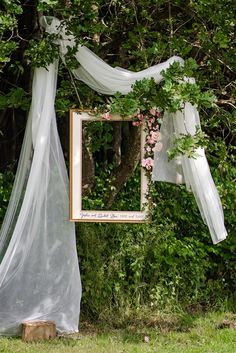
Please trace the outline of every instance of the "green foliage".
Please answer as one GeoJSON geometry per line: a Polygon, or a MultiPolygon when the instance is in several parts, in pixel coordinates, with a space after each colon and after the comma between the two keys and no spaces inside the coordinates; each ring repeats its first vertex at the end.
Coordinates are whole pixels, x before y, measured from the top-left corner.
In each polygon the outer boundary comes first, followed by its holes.
{"type": "Polygon", "coordinates": [[[122,117],[129,116],[133,116],[140,108],[140,104],[141,106],[139,99],[134,93],[124,96],[122,96],[119,92],[115,94],[115,95],[111,102],[111,113],[119,113],[122,117]]]}
{"type": "MultiPolygon", "coordinates": [[[[232,265],[234,260],[228,247],[224,247],[224,253],[229,255],[226,269],[224,260],[221,256],[223,251],[215,249],[208,242],[198,238],[200,228],[206,239],[208,237],[207,232],[201,224],[194,219],[194,226],[192,231],[191,229],[193,218],[190,211],[185,217],[186,229],[181,223],[181,219],[173,223],[163,222],[163,214],[168,216],[168,206],[159,198],[159,209],[156,213],[154,223],[145,225],[80,225],[79,229],[80,239],[78,243],[78,251],[81,258],[81,269],[83,285],[83,311],[94,319],[111,320],[111,310],[115,316],[123,317],[124,313],[130,312],[130,314],[144,307],[148,307],[154,310],[171,310],[180,306],[188,310],[199,305],[204,308],[221,307],[227,303],[233,310],[234,295],[232,291],[235,286],[235,274],[232,265]],[[156,214],[162,210],[162,222],[156,214]],[[189,223],[186,217],[190,217],[189,223]],[[217,261],[218,265],[213,265],[217,261]]],[[[178,210],[189,202],[183,201],[178,210]]],[[[178,212],[175,208],[175,216],[178,217],[178,212]]],[[[174,217],[169,214],[169,219],[174,217]]],[[[177,208],[177,202],[173,205],[177,208]]]]}
{"type": "Polygon", "coordinates": [[[106,122],[105,123],[100,121],[93,121],[92,123],[88,122],[83,124],[84,133],[89,135],[91,142],[90,146],[92,154],[93,153],[99,151],[102,146],[104,152],[111,148],[111,142],[113,138],[113,127],[112,123],[106,122]],[[93,139],[94,136],[96,136],[96,139],[93,139]]]}
{"type": "Polygon", "coordinates": [[[162,84],[156,84],[153,79],[144,79],[135,83],[132,87],[132,91],[123,97],[118,92],[111,101],[111,113],[120,113],[122,116],[127,115],[133,115],[139,108],[143,113],[143,110],[147,110],[155,106],[163,111],[168,110],[171,112],[175,112],[183,109],[186,102],[189,102],[199,108],[208,108],[212,107],[216,99],[215,95],[210,91],[205,92],[194,82],[188,82],[191,80],[186,78],[189,74],[193,74],[193,70],[197,67],[196,62],[192,59],[187,59],[182,67],[178,62],[174,62],[168,69],[162,72],[163,81],[162,84]]]}
{"type": "Polygon", "coordinates": [[[5,14],[1,11],[0,14],[0,33],[2,34],[7,30],[13,30],[17,23],[16,24],[16,19],[11,17],[11,15],[9,13],[5,14]]]}
{"type": "Polygon", "coordinates": [[[187,77],[194,74],[194,71],[197,67],[196,62],[192,59],[187,59],[182,67],[176,62],[171,65],[169,69],[162,73],[164,80],[164,84],[162,88],[163,92],[159,92],[165,101],[166,107],[171,112],[175,112],[179,110],[183,109],[185,102],[189,102],[199,108],[208,108],[212,107],[216,99],[212,91],[202,92],[200,86],[190,79],[186,78],[187,77]]]}
{"type": "Polygon", "coordinates": [[[12,52],[16,50],[18,46],[17,43],[13,42],[1,42],[0,45],[0,53],[1,51],[0,62],[1,66],[0,67],[4,67],[5,64],[9,62],[10,62],[10,56],[12,52]]]}
{"type": "MultiPolygon", "coordinates": [[[[82,209],[87,210],[107,210],[106,202],[106,198],[109,193],[112,189],[111,180],[112,182],[112,173],[114,170],[114,164],[110,163],[105,166],[97,163],[95,167],[95,182],[96,188],[89,193],[88,195],[84,195],[82,199],[82,209]]],[[[138,166],[135,171],[131,178],[125,183],[117,196],[115,201],[109,209],[111,210],[128,211],[135,211],[140,209],[140,167],[138,166]]]]}
{"type": "Polygon", "coordinates": [[[58,47],[59,46],[54,43],[55,36],[53,34],[42,39],[35,41],[37,40],[31,40],[28,48],[25,52],[25,54],[29,59],[31,63],[32,66],[37,67],[43,67],[45,68],[56,59],[58,59],[59,55],[58,47]]]}
{"type": "MultiPolygon", "coordinates": [[[[95,178],[94,183],[95,185],[91,192],[85,194],[82,199],[82,209],[99,210],[103,209],[107,210],[106,200],[113,187],[112,184],[112,180],[113,174],[117,166],[114,162],[112,157],[114,152],[112,147],[114,131],[114,123],[107,121],[92,121],[92,122],[83,122],[83,133],[86,137],[85,141],[89,141],[88,147],[96,161],[95,166],[95,178]],[[93,139],[95,135],[97,139],[93,139]]],[[[114,204],[108,209],[115,210],[138,210],[140,207],[140,176],[141,172],[139,164],[135,170],[134,175],[124,184],[117,197],[114,204]],[[132,194],[134,189],[136,192],[135,196],[132,194]]],[[[129,122],[123,122],[123,124],[127,124],[129,122]]]]}
{"type": "Polygon", "coordinates": [[[30,103],[30,99],[27,94],[22,88],[18,87],[19,88],[15,88],[11,89],[9,93],[4,95],[0,94],[0,110],[3,110],[7,108],[15,108],[13,109],[20,108],[26,111],[29,109],[30,103]]]}
{"type": "Polygon", "coordinates": [[[58,2],[60,1],[57,0],[39,0],[39,2],[37,8],[38,11],[47,11],[51,9],[56,8],[58,6],[58,2]]]}
{"type": "MultiPolygon", "coordinates": [[[[145,115],[153,107],[157,107],[162,111],[177,112],[178,110],[182,110],[188,101],[200,109],[202,107],[209,108],[213,106],[216,98],[211,91],[203,92],[199,86],[194,81],[189,78],[185,78],[189,75],[193,75],[193,71],[197,68],[196,62],[191,58],[186,60],[182,67],[178,62],[174,62],[168,69],[162,72],[163,81],[162,84],[156,84],[154,79],[144,79],[137,82],[132,86],[132,91],[125,96],[118,93],[111,100],[110,107],[111,113],[117,113],[123,116],[135,116],[138,111],[145,115]]],[[[199,127],[194,135],[188,134],[182,136],[176,139],[174,143],[175,147],[168,151],[169,159],[172,159],[178,155],[184,154],[188,157],[196,157],[196,151],[198,147],[206,147],[206,134],[202,132],[199,127]]]]}
{"type": "Polygon", "coordinates": [[[0,74],[7,63],[10,62],[12,53],[18,48],[18,43],[14,39],[14,33],[17,28],[18,23],[16,17],[22,13],[22,8],[19,0],[12,0],[14,1],[7,0],[3,0],[1,5],[0,14],[0,74]]]}
{"type": "Polygon", "coordinates": [[[2,0],[2,5],[4,9],[6,12],[11,14],[18,15],[22,14],[22,9],[20,0],[2,0]]]}
{"type": "Polygon", "coordinates": [[[204,133],[198,128],[195,134],[193,135],[189,134],[183,135],[183,133],[181,137],[175,139],[174,143],[174,147],[170,149],[167,152],[169,161],[170,160],[171,160],[177,156],[182,155],[184,155],[189,158],[196,158],[198,157],[197,148],[206,148],[206,134],[204,133]]]}
{"type": "Polygon", "coordinates": [[[111,185],[111,174],[114,167],[112,164],[107,165],[105,166],[107,167],[103,169],[100,164],[100,166],[99,167],[98,162],[95,167],[95,180],[96,190],[92,190],[92,192],[88,195],[84,195],[82,199],[82,208],[85,210],[99,210],[106,209],[105,200],[105,198],[110,189],[111,185]]]}
{"type": "MultiPolygon", "coordinates": [[[[192,194],[188,193],[183,186],[179,187],[161,183],[153,185],[152,195],[155,206],[152,216],[152,222],[143,225],[107,224],[82,224],[78,226],[78,247],[84,292],[83,299],[83,311],[94,319],[113,320],[110,316],[112,311],[115,316],[123,317],[124,313],[129,316],[135,311],[145,307],[150,307],[154,310],[172,310],[180,306],[188,310],[199,307],[204,309],[225,307],[235,310],[235,291],[236,285],[235,250],[234,227],[236,223],[235,214],[235,187],[228,188],[231,179],[236,170],[230,168],[227,164],[221,179],[217,181],[224,209],[226,225],[231,236],[225,241],[216,246],[212,245],[207,227],[203,223],[192,194]]],[[[217,175],[217,170],[213,169],[213,175],[217,175]]],[[[225,157],[222,153],[222,163],[225,157]]],[[[134,193],[132,188],[129,193],[134,193]]]]}

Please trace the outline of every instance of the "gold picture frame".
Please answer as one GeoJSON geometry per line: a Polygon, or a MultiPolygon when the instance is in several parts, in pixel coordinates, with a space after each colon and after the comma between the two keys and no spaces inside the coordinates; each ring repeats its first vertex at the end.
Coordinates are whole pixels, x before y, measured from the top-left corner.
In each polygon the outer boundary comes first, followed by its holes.
{"type": "MultiPolygon", "coordinates": [[[[82,210],[82,125],[83,121],[108,121],[104,118],[95,116],[88,111],[71,110],[70,113],[70,209],[69,220],[76,222],[106,222],[129,223],[142,223],[146,221],[148,217],[147,202],[146,196],[148,189],[148,180],[144,168],[141,168],[141,181],[140,204],[140,210],[134,211],[86,210],[82,210]]],[[[146,138],[146,133],[144,127],[142,127],[141,134],[141,147],[140,156],[141,154],[140,163],[144,156],[144,146],[146,138]]],[[[113,115],[109,121],[131,121],[132,119],[128,117],[124,118],[118,115],[113,115]]]]}

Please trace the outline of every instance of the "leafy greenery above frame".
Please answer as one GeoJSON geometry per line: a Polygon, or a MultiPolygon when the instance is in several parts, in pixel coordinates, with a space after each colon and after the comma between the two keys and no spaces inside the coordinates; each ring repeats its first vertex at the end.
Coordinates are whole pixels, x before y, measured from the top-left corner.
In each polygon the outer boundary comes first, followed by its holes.
{"type": "MultiPolygon", "coordinates": [[[[154,79],[144,79],[136,82],[132,87],[132,91],[125,96],[118,92],[104,108],[108,110],[103,116],[109,120],[109,114],[119,113],[122,116],[132,116],[134,120],[134,125],[138,125],[142,123],[146,122],[149,135],[146,142],[149,146],[152,139],[152,134],[156,136],[162,121],[162,116],[165,110],[174,113],[184,108],[185,103],[189,102],[194,105],[199,109],[204,108],[209,108],[215,105],[215,97],[212,91],[202,91],[199,85],[189,77],[194,75],[198,64],[191,58],[186,60],[183,66],[176,61],[166,70],[161,72],[163,80],[160,84],[156,84],[154,79]]],[[[207,136],[198,128],[195,135],[186,134],[175,139],[174,144],[174,148],[168,151],[169,160],[182,154],[192,158],[197,158],[196,150],[200,147],[205,147],[207,143],[207,136]]],[[[147,151],[153,151],[155,148],[160,150],[161,146],[160,138],[156,138],[154,148],[146,146],[147,151]]],[[[149,160],[148,168],[150,169],[154,162],[149,160]]],[[[151,154],[146,158],[151,158],[151,154]]]]}

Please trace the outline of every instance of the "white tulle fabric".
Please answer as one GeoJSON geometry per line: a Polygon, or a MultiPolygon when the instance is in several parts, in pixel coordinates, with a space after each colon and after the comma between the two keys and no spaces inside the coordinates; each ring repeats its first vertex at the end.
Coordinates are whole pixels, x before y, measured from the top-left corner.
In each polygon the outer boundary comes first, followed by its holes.
{"type": "Polygon", "coordinates": [[[218,193],[210,172],[204,149],[198,148],[196,151],[197,158],[188,158],[184,155],[168,162],[167,150],[173,147],[175,137],[179,137],[185,134],[189,134],[194,135],[198,126],[200,129],[200,121],[198,112],[194,106],[186,102],[184,109],[175,114],[171,114],[167,112],[164,114],[163,123],[161,127],[161,141],[163,144],[163,149],[159,152],[155,152],[155,161],[153,173],[153,180],[160,181],[165,181],[178,184],[185,183],[189,189],[193,192],[203,220],[207,224],[214,244],[224,240],[227,236],[227,232],[224,225],[224,218],[223,211],[218,193]]]}
{"type": "MultiPolygon", "coordinates": [[[[198,149],[197,154],[199,155],[196,159],[184,157],[168,161],[167,150],[173,146],[174,139],[184,134],[194,134],[198,126],[200,129],[200,122],[197,110],[190,103],[186,103],[184,109],[174,114],[165,112],[161,131],[163,147],[162,151],[155,153],[153,175],[153,180],[158,181],[165,181],[175,183],[186,183],[187,187],[193,191],[197,203],[202,217],[204,221],[208,226],[214,244],[218,243],[226,238],[227,234],[224,223],[223,211],[217,190],[213,181],[205,154],[204,149],[198,149]]],[[[146,69],[139,72],[133,72],[119,68],[113,68],[84,46],[80,46],[76,54],[80,67],[73,71],[74,76],[85,83],[98,92],[111,95],[118,91],[124,94],[130,92],[134,83],[138,80],[145,78],[154,78],[155,82],[159,83],[162,79],[161,71],[167,69],[173,61],[177,61],[181,64],[185,63],[182,58],[175,56],[172,57],[165,62],[146,69]]],[[[63,60],[69,46],[73,47],[75,43],[74,37],[66,32],[58,19],[51,17],[43,17],[42,22],[48,33],[60,33],[61,39],[59,42],[61,53],[63,60]]],[[[191,83],[196,82],[192,79],[187,79],[191,83]]]]}
{"type": "MultiPolygon", "coordinates": [[[[144,78],[149,78],[153,77],[158,84],[162,79],[161,71],[168,68],[175,60],[183,64],[184,60],[178,56],[174,56],[167,60],[167,61],[138,72],[133,72],[118,67],[114,68],[109,65],[102,60],[95,54],[85,46],[79,46],[79,49],[75,55],[80,65],[78,69],[72,71],[75,77],[88,85],[93,89],[100,93],[111,95],[119,91],[123,94],[126,94],[131,91],[131,87],[135,82],[144,78]]],[[[62,60],[65,61],[64,57],[67,52],[67,46],[72,47],[76,44],[73,35],[67,33],[59,20],[53,17],[41,17],[41,24],[45,27],[47,32],[51,34],[60,34],[61,38],[58,42],[60,49],[62,60]]]]}
{"type": "MultiPolygon", "coordinates": [[[[57,73],[57,61],[46,69],[40,68],[35,70],[32,93],[32,102],[16,178],[8,209],[1,229],[0,240],[0,334],[13,335],[19,333],[21,321],[47,319],[55,321],[59,331],[69,332],[78,330],[81,284],[76,249],[74,224],[68,221],[68,183],[65,165],[57,130],[54,107],[57,73]]],[[[224,225],[223,213],[219,197],[211,175],[203,148],[197,151],[199,155],[196,159],[183,157],[169,162],[167,156],[167,149],[173,145],[174,138],[186,133],[194,134],[196,127],[200,125],[198,113],[192,105],[187,103],[183,111],[172,114],[165,112],[161,130],[163,149],[155,154],[155,162],[152,179],[178,183],[185,183],[193,192],[202,216],[209,228],[214,243],[222,241],[227,235],[224,225]]],[[[136,81],[144,78],[153,77],[158,84],[162,80],[161,71],[166,69],[175,61],[183,63],[182,59],[175,56],[164,62],[139,72],[133,72],[119,68],[112,68],[84,46],[80,46],[76,54],[80,67],[72,73],[78,78],[100,93],[111,95],[118,91],[126,95],[136,81]]],[[[42,17],[41,23],[49,33],[59,33],[61,38],[58,42],[63,62],[68,46],[74,47],[75,43],[74,37],[66,32],[59,20],[51,17],[42,17]]]]}
{"type": "Polygon", "coordinates": [[[76,248],[74,224],[68,221],[68,178],[57,130],[54,107],[57,75],[57,62],[44,69],[36,69],[34,73],[32,102],[16,178],[8,209],[2,226],[0,240],[0,334],[11,335],[17,335],[20,331],[22,322],[29,320],[55,320],[58,331],[74,332],[78,330],[81,289],[80,276],[76,248]]]}

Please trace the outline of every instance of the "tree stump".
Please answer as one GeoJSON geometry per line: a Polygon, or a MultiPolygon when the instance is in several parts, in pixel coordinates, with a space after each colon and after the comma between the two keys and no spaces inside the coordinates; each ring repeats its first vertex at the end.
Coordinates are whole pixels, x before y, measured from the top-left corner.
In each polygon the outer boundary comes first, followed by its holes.
{"type": "Polygon", "coordinates": [[[56,337],[56,326],[54,322],[52,321],[47,321],[44,320],[40,321],[31,321],[23,322],[22,325],[22,340],[26,342],[29,342],[41,340],[48,340],[56,337]]]}

